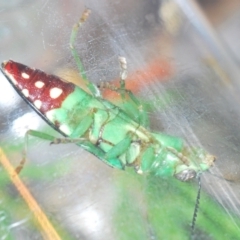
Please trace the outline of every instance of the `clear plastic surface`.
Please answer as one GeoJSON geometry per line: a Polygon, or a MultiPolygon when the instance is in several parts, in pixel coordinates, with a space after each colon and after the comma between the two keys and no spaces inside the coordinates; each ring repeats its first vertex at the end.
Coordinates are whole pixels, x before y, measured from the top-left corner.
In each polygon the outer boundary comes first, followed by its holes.
{"type": "MultiPolygon", "coordinates": [[[[95,240],[106,239],[236,239],[240,234],[240,193],[239,189],[240,177],[239,147],[240,139],[240,99],[239,62],[240,50],[238,41],[239,33],[240,9],[236,9],[233,16],[229,18],[219,26],[212,27],[195,1],[173,0],[152,1],[145,0],[117,1],[97,0],[79,1],[75,0],[63,1],[27,1],[13,0],[0,2],[0,61],[11,59],[62,77],[75,83],[79,82],[76,65],[70,51],[69,42],[72,27],[79,19],[85,6],[91,9],[91,15],[79,32],[76,46],[84,66],[89,80],[97,84],[104,81],[116,81],[119,77],[119,69],[118,56],[125,56],[128,62],[128,80],[135,95],[151,106],[147,111],[151,121],[150,126],[151,130],[183,138],[188,145],[204,148],[210,153],[216,156],[216,162],[209,172],[202,174],[202,191],[195,231],[192,235],[190,227],[198,188],[198,182],[182,183],[173,178],[162,179],[154,176],[140,176],[131,171],[122,171],[110,168],[91,154],[72,144],[50,146],[49,142],[29,137],[27,162],[19,176],[25,188],[30,192],[52,226],[44,228],[40,223],[41,219],[21,196],[4,167],[0,166],[0,239],[49,239],[48,231],[56,231],[55,239],[88,239],[95,240]]],[[[23,101],[2,74],[0,74],[0,147],[14,168],[21,162],[25,133],[29,128],[61,136],[53,130],[23,101]]]]}

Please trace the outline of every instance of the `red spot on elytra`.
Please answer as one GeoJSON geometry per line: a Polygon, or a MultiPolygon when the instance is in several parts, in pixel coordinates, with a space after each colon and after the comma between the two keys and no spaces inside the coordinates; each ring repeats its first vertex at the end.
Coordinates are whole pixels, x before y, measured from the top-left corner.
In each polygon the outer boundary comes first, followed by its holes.
{"type": "Polygon", "coordinates": [[[60,108],[62,103],[66,98],[70,94],[74,91],[75,85],[69,82],[65,82],[58,77],[54,75],[49,75],[40,70],[30,68],[25,65],[10,60],[3,64],[3,70],[8,77],[9,77],[11,82],[13,78],[17,83],[15,86],[20,93],[23,89],[27,89],[29,92],[27,98],[30,102],[34,103],[34,101],[39,100],[41,101],[41,106],[39,110],[44,114],[51,109],[60,108]],[[58,88],[64,91],[56,98],[51,98],[50,94],[50,90],[54,88],[58,88]],[[34,84],[39,81],[44,85],[40,88],[34,84]]]}

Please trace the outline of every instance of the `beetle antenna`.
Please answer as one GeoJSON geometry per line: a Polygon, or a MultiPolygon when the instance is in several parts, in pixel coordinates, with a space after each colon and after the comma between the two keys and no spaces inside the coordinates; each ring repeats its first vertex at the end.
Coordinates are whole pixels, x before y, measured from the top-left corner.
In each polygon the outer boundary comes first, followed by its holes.
{"type": "Polygon", "coordinates": [[[199,206],[200,201],[201,187],[201,179],[199,175],[198,178],[198,190],[195,206],[193,216],[191,226],[192,235],[193,235],[195,227],[195,225],[197,217],[199,206]]]}

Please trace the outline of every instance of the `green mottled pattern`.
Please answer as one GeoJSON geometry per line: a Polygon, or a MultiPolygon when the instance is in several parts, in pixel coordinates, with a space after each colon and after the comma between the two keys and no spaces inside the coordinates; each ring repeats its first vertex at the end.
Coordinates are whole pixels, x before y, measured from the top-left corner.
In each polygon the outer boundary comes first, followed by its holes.
{"type": "MultiPolygon", "coordinates": [[[[199,153],[192,153],[188,154],[189,164],[184,164],[177,154],[184,151],[183,141],[179,138],[170,136],[163,134],[151,133],[139,124],[135,122],[123,111],[106,100],[94,97],[76,86],[74,92],[69,95],[63,102],[61,108],[51,110],[46,113],[47,118],[54,124],[58,123],[59,130],[71,138],[84,138],[85,140],[77,144],[94,154],[104,162],[113,167],[122,169],[126,166],[133,166],[138,173],[153,173],[162,176],[170,176],[186,169],[190,168],[198,172],[208,169],[210,167],[201,161],[194,163],[199,157],[199,153]]],[[[206,154],[202,152],[204,158],[206,154]]]]}

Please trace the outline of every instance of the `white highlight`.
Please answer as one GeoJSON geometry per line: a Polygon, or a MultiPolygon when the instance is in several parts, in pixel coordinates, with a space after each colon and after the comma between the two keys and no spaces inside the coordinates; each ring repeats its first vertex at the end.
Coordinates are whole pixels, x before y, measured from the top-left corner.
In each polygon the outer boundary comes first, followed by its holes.
{"type": "Polygon", "coordinates": [[[21,76],[25,79],[29,79],[30,77],[27,73],[23,72],[22,71],[21,76]]]}
{"type": "Polygon", "coordinates": [[[137,173],[141,175],[142,173],[143,175],[143,173],[142,169],[138,169],[137,172],[137,173]]]}
{"type": "Polygon", "coordinates": [[[11,75],[8,71],[4,70],[6,75],[7,75],[14,85],[18,85],[18,83],[12,74],[11,75]]]}
{"type": "Polygon", "coordinates": [[[66,125],[61,125],[59,128],[61,131],[67,135],[70,135],[71,132],[68,126],[66,125]]]}
{"type": "Polygon", "coordinates": [[[35,100],[34,103],[34,104],[39,110],[41,107],[42,103],[43,102],[39,100],[35,100]]]}
{"type": "Polygon", "coordinates": [[[63,90],[59,88],[55,87],[51,89],[50,90],[50,96],[52,99],[56,99],[57,98],[62,94],[63,90]]]}
{"type": "Polygon", "coordinates": [[[48,119],[52,122],[54,122],[54,110],[50,110],[51,111],[47,111],[45,114],[48,119]]]}
{"type": "MultiPolygon", "coordinates": [[[[88,199],[89,200],[82,201],[77,205],[69,206],[67,210],[65,210],[65,215],[72,227],[77,227],[80,221],[82,228],[83,226],[83,235],[89,236],[93,239],[95,239],[99,238],[99,233],[103,230],[101,229],[105,229],[110,226],[108,224],[107,226],[108,213],[108,211],[106,215],[101,209],[100,210],[97,204],[93,202],[93,203],[88,199]]],[[[106,199],[103,199],[105,200],[99,198],[98,200],[100,204],[111,205],[112,195],[106,204],[106,199]]],[[[105,197],[107,193],[103,192],[103,193],[105,197]]],[[[95,196],[100,196],[95,193],[94,197],[95,196]]]]}
{"type": "Polygon", "coordinates": [[[29,97],[29,90],[27,89],[23,89],[22,92],[25,97],[29,97]]]}
{"type": "Polygon", "coordinates": [[[15,137],[24,137],[28,129],[39,129],[39,126],[43,123],[39,120],[39,116],[36,115],[35,112],[32,111],[31,113],[27,113],[22,116],[18,117],[17,119],[13,120],[11,130],[14,134],[15,137]]]}
{"type": "Polygon", "coordinates": [[[45,83],[41,81],[37,81],[36,83],[35,81],[35,87],[39,88],[39,89],[43,87],[45,84],[45,83]]]}

